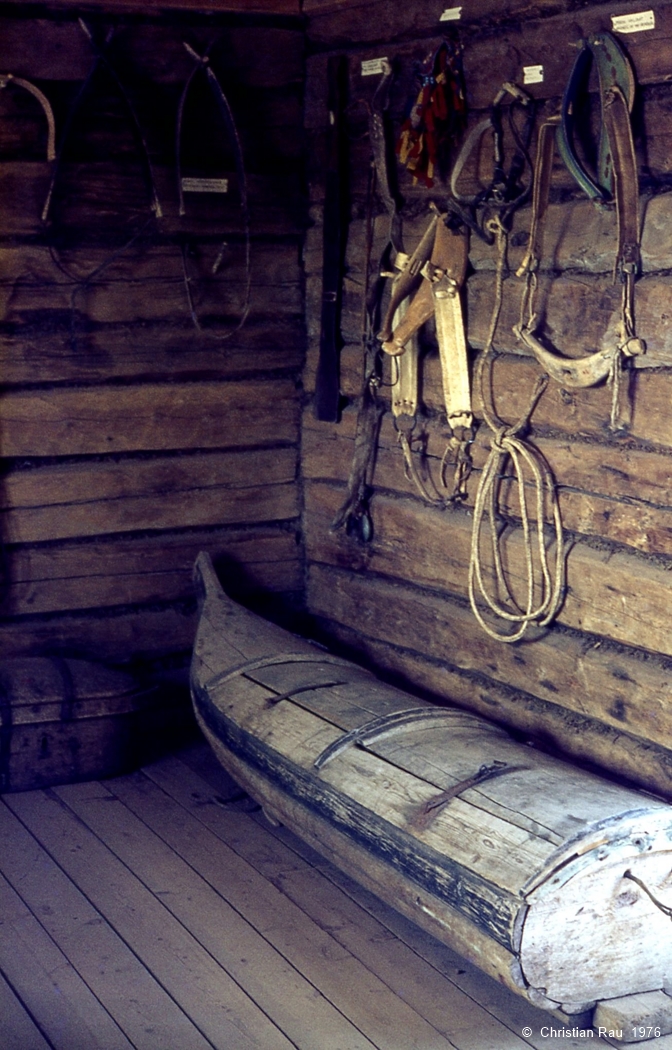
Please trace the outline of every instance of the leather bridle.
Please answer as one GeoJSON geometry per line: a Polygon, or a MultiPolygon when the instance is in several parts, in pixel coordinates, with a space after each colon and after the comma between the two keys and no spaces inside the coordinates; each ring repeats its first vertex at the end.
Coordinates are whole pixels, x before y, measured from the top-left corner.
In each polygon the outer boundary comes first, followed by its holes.
{"type": "Polygon", "coordinates": [[[620,379],[624,361],[645,352],[645,343],[636,335],[634,313],[634,289],[640,266],[637,169],[630,118],[634,94],[634,80],[626,58],[617,42],[606,32],[583,41],[563,99],[561,114],[545,122],[540,129],[535,171],[531,227],[527,252],[518,272],[525,280],[520,323],[514,330],[548,375],[565,388],[590,387],[606,379],[612,383],[611,429],[618,430],[627,426],[620,403],[620,379]],[[542,257],[545,223],[548,208],[554,148],[556,142],[564,162],[580,187],[597,203],[614,202],[619,237],[613,274],[622,284],[621,308],[618,337],[611,346],[578,359],[566,357],[544,346],[538,337],[538,319],[533,307],[542,257]],[[574,145],[574,117],[579,104],[578,91],[584,81],[587,64],[591,59],[597,64],[602,112],[602,126],[597,179],[591,176],[578,159],[574,145]]]}

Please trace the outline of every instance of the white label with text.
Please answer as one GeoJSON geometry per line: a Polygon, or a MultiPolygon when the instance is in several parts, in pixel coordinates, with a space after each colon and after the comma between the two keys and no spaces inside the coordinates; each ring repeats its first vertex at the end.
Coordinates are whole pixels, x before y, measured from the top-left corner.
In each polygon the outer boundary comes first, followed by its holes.
{"type": "Polygon", "coordinates": [[[523,83],[527,85],[529,84],[542,83],[544,79],[544,72],[543,65],[533,65],[523,67],[523,83]]]}
{"type": "Polygon", "coordinates": [[[612,29],[617,32],[626,33],[638,32],[655,28],[655,16],[653,10],[623,15],[616,15],[612,16],[612,29]]]}
{"type": "Polygon", "coordinates": [[[213,178],[183,177],[181,181],[183,192],[195,192],[224,193],[228,193],[228,179],[220,178],[213,178]]]}
{"type": "Polygon", "coordinates": [[[378,58],[361,61],[361,75],[366,76],[384,73],[383,64],[387,62],[387,57],[378,58]]]}

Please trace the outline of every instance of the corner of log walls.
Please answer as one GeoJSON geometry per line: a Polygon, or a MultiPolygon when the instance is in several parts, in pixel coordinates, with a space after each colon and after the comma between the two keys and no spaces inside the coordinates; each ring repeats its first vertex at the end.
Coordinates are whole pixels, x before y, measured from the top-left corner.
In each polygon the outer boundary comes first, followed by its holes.
{"type": "Polygon", "coordinates": [[[299,17],[157,12],[125,16],[112,1],[99,8],[4,4],[0,10],[0,72],[33,81],[53,105],[58,149],[73,104],[92,67],[94,52],[77,19],[81,15],[100,35],[116,27],[108,52],[145,135],[163,216],[151,214],[136,136],[119,92],[105,67],[94,73],[67,138],[47,225],[40,219],[54,164],[46,160],[47,125],[37,99],[10,84],[0,92],[0,523],[5,584],[0,610],[2,659],[55,650],[121,665],[172,668],[190,652],[197,620],[191,571],[198,550],[209,549],[231,591],[264,608],[295,609],[301,602],[303,579],[300,537],[299,430],[305,348],[301,246],[305,225],[302,122],[304,35],[299,17]],[[238,125],[248,182],[252,268],[249,317],[236,331],[245,301],[245,241],[234,153],[203,74],[196,77],[183,118],[183,175],[227,177],[228,194],[186,194],[186,215],[179,216],[174,135],[178,100],[194,65],[183,42],[200,52],[211,46],[210,61],[222,84],[238,125]],[[185,290],[183,249],[201,330],[193,325],[185,290]],[[219,270],[212,269],[223,241],[219,270]]]}
{"type": "MultiPolygon", "coordinates": [[[[348,147],[351,209],[342,313],[341,389],[346,403],[339,424],[317,423],[307,408],[302,431],[308,608],[325,639],[338,643],[407,686],[486,715],[542,745],[672,798],[672,739],[668,713],[672,696],[672,645],[669,627],[672,557],[672,426],[672,339],[669,300],[672,265],[672,84],[672,8],[658,0],[643,6],[654,12],[654,29],[617,35],[632,61],[638,86],[633,121],[641,190],[642,272],[636,288],[637,329],[648,348],[629,375],[634,410],[628,432],[616,438],[608,429],[611,394],[607,386],[568,391],[551,382],[534,413],[530,435],[554,472],[569,546],[566,597],[554,625],[511,646],[493,641],[479,628],[467,603],[467,579],[475,489],[490,446],[487,427],[477,430],[468,498],[460,508],[444,510],[424,504],[405,475],[387,395],[374,478],[372,544],[363,545],[329,527],[343,499],[352,456],[362,368],[361,329],[365,247],[366,184],[370,161],[365,111],[380,77],[361,75],[361,61],[385,56],[397,65],[389,113],[397,133],[411,89],[413,69],[443,38],[438,8],[386,0],[303,0],[308,22],[306,117],[309,139],[311,210],[314,220],[305,248],[308,344],[305,387],[313,390],[319,340],[326,66],[330,54],[347,54],[349,71],[348,147]]],[[[612,16],[638,12],[642,5],[556,2],[473,0],[452,25],[462,43],[470,129],[487,115],[489,104],[505,79],[523,84],[523,66],[542,64],[544,82],[526,87],[538,102],[538,120],[557,111],[575,53],[570,45],[591,32],[612,31],[612,16]]],[[[612,279],[616,238],[614,210],[596,207],[580,194],[556,156],[540,284],[545,336],[559,350],[576,357],[608,345],[622,294],[612,279]]],[[[515,214],[501,316],[496,333],[495,398],[499,415],[511,423],[523,412],[539,368],[516,341],[511,328],[519,319],[522,284],[515,276],[531,226],[529,205],[515,214]]],[[[472,236],[465,300],[472,367],[484,344],[492,310],[496,253],[472,236]]],[[[424,331],[421,385],[428,465],[436,477],[447,439],[436,339],[430,322],[424,331]]],[[[424,228],[430,199],[440,207],[448,192],[445,181],[428,190],[416,187],[399,167],[406,250],[413,250],[424,228]]],[[[517,494],[513,482],[503,489],[504,556],[510,579],[520,582],[523,570],[517,494]]],[[[488,179],[488,151],[462,174],[465,193],[488,179]]],[[[387,238],[387,215],[377,202],[372,257],[375,261],[387,238]]],[[[599,103],[591,94],[592,123],[597,127],[599,103]]]]}

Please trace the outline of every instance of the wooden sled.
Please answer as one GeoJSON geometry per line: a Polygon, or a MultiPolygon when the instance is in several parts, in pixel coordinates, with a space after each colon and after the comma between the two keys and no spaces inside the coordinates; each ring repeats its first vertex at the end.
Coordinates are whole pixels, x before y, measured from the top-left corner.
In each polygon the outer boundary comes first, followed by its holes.
{"type": "Polygon", "coordinates": [[[424,702],[382,682],[363,669],[247,611],[225,596],[207,554],[200,554],[195,567],[201,611],[192,664],[192,696],[198,722],[223,766],[274,820],[282,822],[370,890],[506,986],[560,1017],[620,1030],[622,1042],[672,1030],[672,999],[664,993],[672,962],[672,806],[652,796],[615,784],[513,740],[503,729],[465,711],[424,702]]]}

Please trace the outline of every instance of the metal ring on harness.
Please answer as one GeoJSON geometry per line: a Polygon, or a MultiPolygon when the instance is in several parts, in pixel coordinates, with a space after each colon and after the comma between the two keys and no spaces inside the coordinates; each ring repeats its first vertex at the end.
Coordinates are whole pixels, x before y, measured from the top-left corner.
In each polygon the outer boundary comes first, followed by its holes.
{"type": "Polygon", "coordinates": [[[528,150],[534,117],[534,106],[532,97],[516,84],[506,80],[502,85],[492,102],[490,115],[474,127],[465,140],[451,172],[450,183],[451,198],[447,201],[449,208],[457,215],[488,244],[495,244],[496,234],[488,223],[493,210],[503,224],[528,199],[532,184],[521,186],[519,181],[525,166],[532,168],[528,150]],[[489,184],[476,194],[468,195],[461,193],[458,188],[459,179],[471,155],[488,132],[492,132],[493,142],[493,175],[489,184]],[[509,123],[517,147],[508,172],[503,171],[503,142],[502,109],[506,98],[512,99],[509,108],[509,123]],[[513,118],[514,108],[520,108],[526,116],[522,133],[516,129],[513,118]],[[483,212],[483,220],[479,223],[476,216],[479,209],[483,212]]]}

